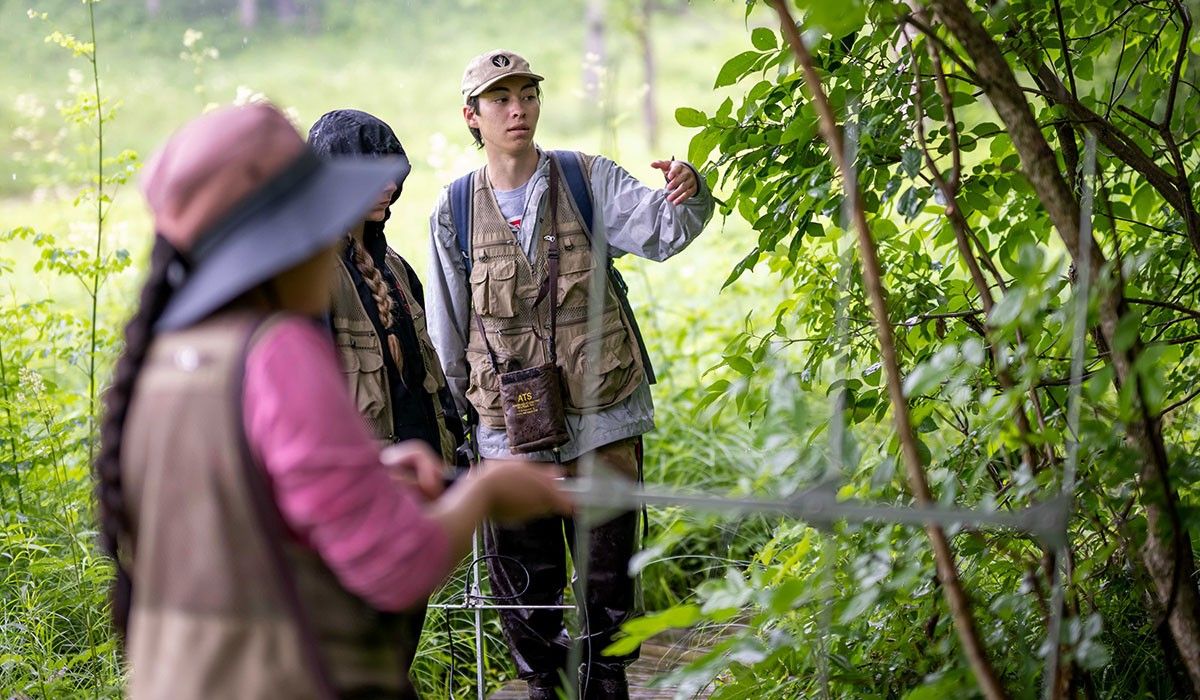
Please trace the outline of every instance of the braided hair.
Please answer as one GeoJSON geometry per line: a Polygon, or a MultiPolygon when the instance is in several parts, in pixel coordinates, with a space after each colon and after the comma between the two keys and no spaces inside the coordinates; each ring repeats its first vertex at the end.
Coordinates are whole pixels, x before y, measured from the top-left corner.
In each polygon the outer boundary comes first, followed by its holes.
{"type": "Polygon", "coordinates": [[[154,337],[153,328],[174,292],[171,283],[172,271],[184,263],[176,249],[162,237],[156,235],[151,252],[149,273],[140,294],[139,306],[125,327],[124,349],[117,362],[112,385],[104,394],[104,413],[100,428],[100,448],[93,465],[96,482],[96,495],[103,550],[116,562],[116,576],[111,593],[112,623],[123,641],[126,635],[131,602],[132,582],[123,557],[122,542],[127,543],[132,533],[122,487],[121,462],[121,446],[125,423],[138,376],[154,337]]]}
{"type": "MultiPolygon", "coordinates": [[[[394,301],[389,291],[380,269],[375,265],[361,240],[352,235],[348,239],[354,263],[370,290],[378,310],[381,324],[387,330],[393,329],[396,322],[394,301]]],[[[395,333],[387,333],[386,346],[393,360],[399,365],[401,361],[401,348],[395,333]]]]}

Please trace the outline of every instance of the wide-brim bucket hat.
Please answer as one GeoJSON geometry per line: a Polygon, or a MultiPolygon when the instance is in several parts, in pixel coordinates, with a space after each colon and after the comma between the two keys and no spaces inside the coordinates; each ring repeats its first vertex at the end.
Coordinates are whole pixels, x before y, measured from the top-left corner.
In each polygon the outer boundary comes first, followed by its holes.
{"type": "Polygon", "coordinates": [[[403,156],[364,158],[319,158],[282,113],[270,104],[258,104],[217,110],[192,121],[173,135],[147,166],[141,182],[154,217],[156,231],[177,249],[184,263],[168,277],[174,290],[154,329],[159,332],[181,329],[200,321],[243,294],[333,245],[370,210],[389,183],[398,180],[410,165],[403,156]]]}

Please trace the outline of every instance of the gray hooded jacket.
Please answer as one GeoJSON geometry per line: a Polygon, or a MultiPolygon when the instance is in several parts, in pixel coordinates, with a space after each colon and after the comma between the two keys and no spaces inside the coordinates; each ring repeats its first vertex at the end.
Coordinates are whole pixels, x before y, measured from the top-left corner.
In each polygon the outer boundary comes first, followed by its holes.
{"type": "MultiPolygon", "coordinates": [[[[605,231],[611,259],[628,253],[656,261],[664,261],[684,249],[699,234],[712,216],[715,204],[703,178],[697,177],[699,192],[678,207],[667,202],[667,190],[649,188],[612,161],[601,156],[595,158],[589,173],[594,212],[590,231],[605,231]]],[[[431,268],[427,277],[426,294],[430,336],[437,350],[454,400],[462,413],[466,414],[469,371],[465,355],[470,309],[469,284],[453,226],[447,188],[443,189],[431,218],[431,268]]],[[[570,441],[560,449],[560,458],[565,461],[607,444],[646,433],[654,427],[654,412],[649,385],[644,382],[631,395],[616,406],[591,414],[566,416],[570,441]]],[[[549,157],[539,149],[540,161],[530,181],[526,208],[517,237],[527,257],[533,258],[541,231],[538,226],[541,211],[548,206],[547,190],[549,157]]],[[[482,457],[493,458],[511,457],[505,432],[480,425],[478,438],[482,457]]],[[[531,460],[552,461],[551,452],[522,455],[531,460]]]]}

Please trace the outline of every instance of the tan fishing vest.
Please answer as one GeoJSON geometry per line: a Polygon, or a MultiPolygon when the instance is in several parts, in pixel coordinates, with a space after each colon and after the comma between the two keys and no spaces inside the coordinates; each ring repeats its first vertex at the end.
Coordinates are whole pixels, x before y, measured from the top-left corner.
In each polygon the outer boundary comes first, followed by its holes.
{"type": "MultiPolygon", "coordinates": [[[[353,279],[340,259],[336,265],[337,272],[331,306],[331,316],[340,363],[359,411],[366,419],[376,438],[388,442],[394,442],[392,402],[380,339],[357,292],[353,279]]],[[[394,252],[388,249],[385,260],[410,310],[425,370],[423,390],[431,396],[441,441],[442,458],[452,464],[454,460],[455,438],[446,426],[444,410],[437,394],[446,386],[445,377],[428,333],[425,313],[412,291],[406,269],[394,252]]],[[[403,377],[403,363],[411,358],[396,358],[397,370],[403,377]]]]}
{"type": "Polygon", "coordinates": [[[224,314],[192,328],[156,338],[139,376],[122,443],[123,491],[135,538],[129,545],[133,590],[127,653],[130,667],[128,697],[134,700],[176,700],[322,698],[359,691],[369,697],[414,698],[405,665],[411,653],[400,648],[406,617],[378,612],[344,589],[316,553],[281,532],[283,525],[270,494],[264,471],[248,454],[242,424],[242,376],[248,336],[259,320],[253,316],[224,314]]]}
{"type": "MultiPolygon", "coordinates": [[[[539,238],[535,260],[531,263],[499,209],[485,167],[475,174],[471,221],[471,269],[470,280],[472,313],[466,355],[471,371],[467,394],[484,424],[497,430],[505,427],[498,382],[474,316],[481,319],[501,372],[537,366],[548,361],[549,317],[545,300],[535,309],[532,305],[547,274],[547,235],[551,235],[549,194],[544,197],[536,228],[539,238]]],[[[592,247],[564,179],[559,177],[559,207],[557,224],[560,265],[557,294],[557,354],[565,385],[564,407],[568,413],[587,414],[613,406],[628,397],[644,379],[644,370],[629,322],[623,314],[604,268],[604,303],[598,338],[593,344],[587,336],[588,291],[593,272],[592,247]]],[[[591,157],[585,157],[584,173],[590,170],[591,157]]]]}

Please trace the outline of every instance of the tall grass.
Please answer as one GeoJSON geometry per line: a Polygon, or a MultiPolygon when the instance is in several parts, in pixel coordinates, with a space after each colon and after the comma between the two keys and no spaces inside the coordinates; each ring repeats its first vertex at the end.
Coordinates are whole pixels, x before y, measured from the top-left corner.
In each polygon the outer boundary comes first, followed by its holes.
{"type": "MultiPolygon", "coordinates": [[[[129,265],[145,251],[150,229],[139,202],[122,188],[137,171],[139,157],[208,103],[261,92],[293,110],[301,129],[329,108],[354,107],[376,112],[395,126],[416,165],[388,228],[394,246],[421,271],[426,257],[427,214],[443,182],[480,162],[459,119],[458,76],[467,57],[493,47],[496,22],[519,21],[561,40],[514,44],[549,78],[540,138],[548,147],[605,148],[636,174],[655,182],[649,160],[685,151],[689,133],[667,124],[676,103],[715,107],[725,95],[709,91],[712,67],[701,57],[726,53],[742,39],[736,8],[700,7],[669,16],[656,25],[658,42],[680,50],[660,53],[661,152],[647,152],[635,123],[641,90],[618,23],[611,27],[613,69],[606,86],[605,109],[597,112],[578,93],[582,4],[523,5],[501,8],[469,0],[443,5],[379,2],[335,4],[324,33],[303,36],[270,26],[244,39],[220,18],[167,17],[154,26],[139,24],[140,3],[79,3],[47,0],[30,19],[16,2],[0,2],[0,58],[9,66],[0,79],[0,143],[12,159],[0,177],[0,549],[0,697],[119,697],[123,672],[108,622],[106,596],[112,567],[96,550],[88,466],[94,450],[97,396],[103,389],[138,280],[129,265]],[[392,22],[379,22],[382,10],[394,12],[392,22]]],[[[753,311],[756,299],[714,292],[749,232],[743,223],[718,224],[690,250],[664,265],[622,261],[664,381],[656,390],[661,426],[648,443],[647,480],[717,491],[740,487],[747,452],[763,449],[763,440],[747,436],[731,415],[698,423],[694,414],[702,372],[717,361],[730,321],[753,311]]],[[[728,525],[674,511],[651,512],[651,544],[662,551],[645,572],[649,608],[675,603],[705,575],[745,563],[765,524],[754,520],[728,525]]],[[[474,697],[475,661],[470,613],[430,611],[414,675],[428,697],[474,697]]],[[[491,688],[512,672],[495,617],[486,616],[486,677],[491,688]]],[[[463,580],[460,571],[434,600],[456,599],[463,580]]]]}

